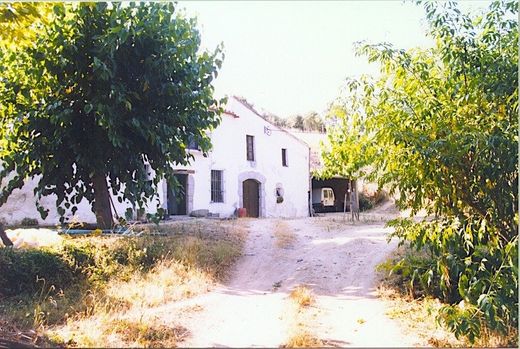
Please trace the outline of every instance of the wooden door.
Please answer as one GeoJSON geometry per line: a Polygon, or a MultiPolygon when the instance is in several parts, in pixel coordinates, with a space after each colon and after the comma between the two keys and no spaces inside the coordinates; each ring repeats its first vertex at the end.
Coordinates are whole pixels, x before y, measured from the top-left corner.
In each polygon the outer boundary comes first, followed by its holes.
{"type": "Polygon", "coordinates": [[[248,217],[259,217],[259,184],[256,180],[248,179],[243,182],[243,207],[246,208],[248,217]]]}

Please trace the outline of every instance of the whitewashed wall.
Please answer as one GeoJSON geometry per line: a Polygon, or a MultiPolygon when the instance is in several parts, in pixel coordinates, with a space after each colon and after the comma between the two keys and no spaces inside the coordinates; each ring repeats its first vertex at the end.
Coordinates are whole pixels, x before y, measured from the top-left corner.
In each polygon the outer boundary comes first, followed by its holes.
{"type": "MultiPolygon", "coordinates": [[[[221,123],[211,134],[213,149],[205,158],[200,151],[192,151],[195,159],[190,166],[175,166],[179,170],[191,170],[190,179],[192,201],[189,205],[188,212],[198,209],[206,209],[223,217],[231,216],[236,208],[244,206],[241,201],[242,181],[249,178],[261,179],[262,183],[260,189],[261,202],[260,213],[261,217],[299,217],[308,216],[309,165],[309,148],[305,143],[264,120],[232,96],[228,102],[226,109],[239,117],[228,114],[223,114],[221,123]],[[211,170],[223,170],[224,182],[224,203],[211,203],[211,170]],[[255,139],[255,162],[246,161],[246,135],[253,135],[255,139]],[[276,185],[281,185],[284,190],[284,202],[276,203],[276,185]],[[287,149],[288,167],[282,166],[281,148],[287,149]],[[271,129],[270,136],[264,132],[264,127],[271,129]]],[[[6,203],[0,207],[0,218],[10,223],[17,223],[24,218],[35,218],[42,224],[55,224],[60,220],[55,207],[55,196],[43,197],[40,203],[51,211],[44,222],[35,208],[33,195],[34,181],[29,181],[21,190],[15,190],[6,203]]],[[[87,201],[83,200],[78,206],[75,219],[86,222],[95,222],[95,218],[87,201]]],[[[160,205],[167,209],[166,184],[162,183],[158,188],[160,205]]],[[[118,214],[123,216],[130,203],[119,203],[115,197],[113,200],[118,214]]],[[[156,202],[149,205],[147,212],[156,213],[156,202]]],[[[67,213],[66,218],[72,219],[72,215],[67,213]]]]}
{"type": "Polygon", "coordinates": [[[199,151],[194,151],[195,160],[190,167],[177,167],[192,169],[194,182],[193,195],[193,209],[206,209],[223,217],[232,215],[236,208],[244,206],[241,201],[242,181],[249,178],[258,179],[265,179],[260,188],[261,203],[260,208],[260,215],[264,217],[300,217],[308,215],[309,165],[309,148],[305,143],[261,118],[235,98],[230,97],[226,109],[237,115],[223,114],[221,123],[211,134],[213,149],[205,158],[199,151]],[[211,183],[210,178],[211,170],[223,170],[224,182],[224,203],[211,203],[211,183]],[[251,135],[255,137],[255,162],[246,161],[246,135],[251,135]],[[276,185],[281,185],[284,190],[284,202],[276,203],[276,185]],[[281,148],[287,149],[288,167],[282,166],[281,148]],[[264,127],[271,129],[270,136],[264,132],[264,127]]]}
{"type": "MultiPolygon", "coordinates": [[[[15,189],[4,205],[0,206],[0,219],[12,224],[18,224],[22,219],[27,218],[36,219],[40,224],[51,225],[59,223],[59,215],[55,207],[56,196],[52,195],[41,197],[40,204],[44,207],[49,210],[49,214],[44,221],[35,207],[35,197],[33,191],[39,178],[35,177],[34,179],[28,180],[24,186],[20,189],[15,189]]],[[[96,221],[94,213],[91,210],[91,206],[85,198],[77,205],[78,209],[74,215],[68,211],[64,217],[69,221],[73,220],[90,223],[94,223],[96,221]]],[[[126,209],[132,207],[129,202],[125,202],[119,203],[116,197],[112,195],[112,199],[117,212],[120,216],[124,217],[126,209]]],[[[160,200],[156,199],[145,209],[148,213],[156,213],[157,204],[161,205],[160,200]]],[[[159,197],[163,197],[162,188],[159,188],[159,197]]]]}

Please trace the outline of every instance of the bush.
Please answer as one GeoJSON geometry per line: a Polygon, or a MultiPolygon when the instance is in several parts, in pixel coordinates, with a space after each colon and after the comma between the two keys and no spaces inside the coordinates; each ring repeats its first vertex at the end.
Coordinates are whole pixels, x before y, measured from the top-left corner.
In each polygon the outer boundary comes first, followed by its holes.
{"type": "Polygon", "coordinates": [[[373,208],[374,206],[374,205],[369,197],[363,192],[362,191],[359,195],[359,207],[360,211],[365,211],[373,208]]]}
{"type": "MultiPolygon", "coordinates": [[[[46,248],[21,250],[6,248],[0,249],[0,318],[14,324],[20,329],[41,329],[86,317],[99,316],[108,321],[108,314],[124,312],[133,307],[152,306],[207,291],[210,284],[225,277],[231,264],[240,256],[245,230],[234,226],[230,229],[215,222],[210,224],[184,224],[140,227],[142,235],[137,237],[113,236],[67,237],[59,245],[46,248]]],[[[82,340],[78,342],[82,346],[100,345],[107,338],[103,337],[91,343],[82,340]]]]}
{"type": "Polygon", "coordinates": [[[22,219],[20,223],[21,226],[30,227],[34,227],[39,225],[38,221],[37,219],[25,217],[25,218],[22,219]]]}
{"type": "Polygon", "coordinates": [[[152,267],[170,251],[173,251],[176,245],[172,239],[167,237],[113,238],[100,237],[95,239],[91,238],[72,238],[65,241],[61,246],[50,248],[19,250],[7,248],[0,249],[0,292],[3,296],[28,295],[37,293],[41,291],[41,286],[36,279],[44,279],[47,287],[54,286],[56,290],[65,289],[74,284],[85,283],[91,286],[98,286],[100,282],[105,281],[114,275],[126,273],[136,270],[146,271],[152,267]]]}
{"type": "Polygon", "coordinates": [[[9,248],[0,248],[0,294],[3,296],[19,296],[25,294],[34,294],[41,291],[41,286],[36,279],[44,279],[47,286],[54,285],[56,289],[62,289],[70,285],[72,281],[81,278],[81,275],[74,272],[73,268],[57,253],[49,250],[16,250],[9,248]]]}
{"type": "Polygon", "coordinates": [[[360,211],[365,211],[371,209],[387,200],[388,198],[388,194],[386,191],[382,190],[378,190],[371,195],[367,194],[369,193],[361,192],[359,195],[359,203],[360,211]]]}
{"type": "Polygon", "coordinates": [[[500,0],[491,3],[486,11],[475,16],[461,12],[454,2],[423,2],[430,28],[429,33],[436,44],[428,49],[397,49],[388,44],[364,45],[359,48],[359,53],[366,55],[369,62],[380,62],[381,76],[348,81],[347,92],[331,110],[338,128],[330,130],[330,151],[322,156],[328,173],[363,174],[366,179],[400,194],[396,204],[401,209],[411,209],[411,216],[424,209],[430,217],[426,222],[396,221],[394,236],[419,251],[426,250],[434,257],[432,263],[409,261],[406,268],[413,270],[412,277],[449,304],[440,313],[438,319],[458,337],[466,337],[472,343],[482,336],[485,329],[494,334],[505,335],[518,326],[518,185],[518,22],[518,1],[500,0]]]}
{"type": "Polygon", "coordinates": [[[518,267],[518,237],[512,237],[510,241],[505,243],[499,240],[497,231],[484,220],[439,219],[428,222],[416,222],[406,219],[397,219],[388,224],[396,229],[392,235],[408,242],[414,251],[426,253],[427,258],[417,257],[413,254],[405,256],[394,268],[394,272],[402,273],[403,279],[408,282],[412,290],[417,287],[424,293],[433,295],[446,303],[438,314],[437,320],[448,328],[458,337],[466,336],[472,344],[485,333],[505,335],[518,326],[518,291],[517,287],[518,267]]]}

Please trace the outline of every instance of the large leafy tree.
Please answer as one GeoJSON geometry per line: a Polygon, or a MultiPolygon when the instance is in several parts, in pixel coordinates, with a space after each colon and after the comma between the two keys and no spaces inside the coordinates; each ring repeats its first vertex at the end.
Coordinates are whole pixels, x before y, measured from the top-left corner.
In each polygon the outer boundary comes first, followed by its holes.
{"type": "MultiPolygon", "coordinates": [[[[3,184],[0,196],[0,205],[5,202],[12,191],[23,186],[25,180],[30,177],[39,178],[35,193],[37,199],[55,193],[58,212],[63,216],[67,210],[77,211],[76,205],[84,198],[91,203],[100,227],[107,228],[113,224],[109,190],[121,201],[126,200],[141,208],[156,195],[157,184],[163,177],[173,183],[172,164],[187,164],[191,156],[185,149],[190,140],[196,141],[204,153],[211,147],[206,131],[218,125],[221,111],[220,102],[214,99],[212,83],[220,66],[222,53],[220,46],[213,52],[200,51],[200,37],[195,21],[177,14],[173,3],[114,4],[100,3],[54,4],[52,21],[45,25],[33,44],[2,51],[0,58],[0,157],[3,168],[0,175],[3,184]],[[147,164],[156,172],[151,182],[147,174],[147,164]]],[[[37,204],[40,212],[44,218],[49,210],[37,204]]]]}
{"type": "Polygon", "coordinates": [[[424,3],[431,35],[435,40],[434,48],[401,50],[386,44],[359,46],[359,52],[381,65],[381,77],[349,80],[345,94],[330,110],[338,126],[330,132],[331,150],[323,155],[328,174],[339,173],[349,176],[365,176],[399,193],[398,206],[416,211],[426,209],[432,216],[431,220],[419,222],[408,219],[396,220],[390,224],[396,228],[394,235],[418,250],[427,251],[429,258],[403,261],[398,267],[410,269],[411,282],[444,299],[449,304],[439,313],[439,319],[458,335],[466,335],[473,341],[485,328],[504,333],[518,325],[518,28],[517,21],[518,1],[495,1],[484,15],[473,18],[460,12],[454,3],[424,3]]]}
{"type": "Polygon", "coordinates": [[[47,24],[51,16],[53,6],[49,3],[39,2],[6,2],[0,4],[0,45],[4,50],[7,46],[12,49],[17,47],[26,46],[34,41],[43,25],[47,24]]]}

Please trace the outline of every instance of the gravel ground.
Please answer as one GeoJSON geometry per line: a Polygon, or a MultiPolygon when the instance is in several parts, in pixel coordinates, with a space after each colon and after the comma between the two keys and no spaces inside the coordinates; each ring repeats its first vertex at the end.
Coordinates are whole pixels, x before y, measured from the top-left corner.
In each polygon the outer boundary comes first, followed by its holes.
{"type": "Polygon", "coordinates": [[[395,321],[385,316],[385,304],[376,297],[374,267],[386,258],[396,246],[395,240],[387,244],[387,235],[390,230],[384,227],[384,221],[395,214],[391,208],[383,206],[382,210],[361,216],[361,222],[354,223],[343,220],[342,215],[338,214],[315,218],[305,218],[290,220],[264,219],[249,220],[249,234],[243,256],[236,266],[232,277],[226,285],[220,285],[213,292],[170,306],[166,306],[156,315],[185,326],[189,333],[179,345],[183,347],[278,347],[287,341],[293,314],[288,310],[288,294],[296,285],[306,285],[316,296],[311,323],[306,324],[316,336],[329,346],[380,347],[407,347],[425,345],[419,338],[411,334],[405,334],[395,321]],[[296,236],[292,246],[284,248],[277,247],[274,231],[281,226],[296,236]]]}

